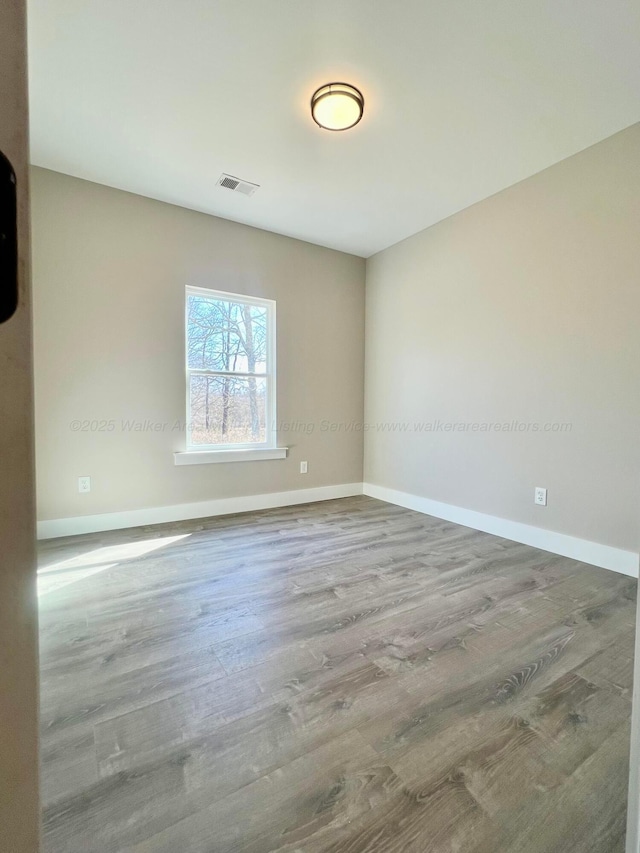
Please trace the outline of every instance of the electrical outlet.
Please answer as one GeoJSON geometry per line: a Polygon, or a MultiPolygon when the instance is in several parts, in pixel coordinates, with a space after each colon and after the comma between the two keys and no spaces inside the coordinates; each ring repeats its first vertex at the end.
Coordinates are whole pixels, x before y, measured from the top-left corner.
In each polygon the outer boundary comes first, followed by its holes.
{"type": "Polygon", "coordinates": [[[537,505],[546,506],[547,504],[547,488],[537,487],[536,486],[534,494],[534,501],[537,505]]]}
{"type": "Polygon", "coordinates": [[[305,475],[308,471],[308,465],[307,461],[301,461],[300,464],[300,473],[305,475]]]}
{"type": "Polygon", "coordinates": [[[87,493],[91,491],[91,480],[90,476],[82,476],[78,478],[78,493],[87,493]]]}

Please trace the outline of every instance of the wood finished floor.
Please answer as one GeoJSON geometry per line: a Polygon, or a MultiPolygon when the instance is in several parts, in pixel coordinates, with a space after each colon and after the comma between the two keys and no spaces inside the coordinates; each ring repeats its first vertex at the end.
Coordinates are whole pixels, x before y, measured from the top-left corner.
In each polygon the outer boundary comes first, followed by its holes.
{"type": "Polygon", "coordinates": [[[45,853],[500,853],[623,853],[624,843],[636,581],[362,496],[299,507],[43,542],[41,620],[43,824],[45,853]]]}

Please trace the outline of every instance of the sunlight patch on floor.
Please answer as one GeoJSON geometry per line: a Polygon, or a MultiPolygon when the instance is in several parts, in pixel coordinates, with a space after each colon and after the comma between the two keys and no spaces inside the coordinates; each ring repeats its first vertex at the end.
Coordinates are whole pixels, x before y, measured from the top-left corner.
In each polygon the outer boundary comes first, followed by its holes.
{"type": "Polygon", "coordinates": [[[181,535],[138,541],[99,548],[66,560],[43,567],[38,570],[38,596],[42,596],[116,566],[121,562],[137,558],[172,544],[191,535],[187,533],[181,535]]]}

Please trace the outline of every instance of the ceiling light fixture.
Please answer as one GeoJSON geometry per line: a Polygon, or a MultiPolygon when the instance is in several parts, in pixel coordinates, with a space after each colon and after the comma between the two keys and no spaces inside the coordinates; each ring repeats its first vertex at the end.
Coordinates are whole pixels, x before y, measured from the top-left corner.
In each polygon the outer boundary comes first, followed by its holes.
{"type": "Polygon", "coordinates": [[[361,120],[364,109],[364,97],[358,89],[348,84],[336,82],[324,85],[315,91],[311,99],[311,113],[314,120],[321,128],[333,131],[344,131],[354,126],[361,120]]]}

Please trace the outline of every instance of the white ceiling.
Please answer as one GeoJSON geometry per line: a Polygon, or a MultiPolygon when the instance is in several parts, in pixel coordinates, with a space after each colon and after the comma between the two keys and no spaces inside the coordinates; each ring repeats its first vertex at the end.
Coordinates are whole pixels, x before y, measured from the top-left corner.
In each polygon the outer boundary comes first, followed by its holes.
{"type": "Polygon", "coordinates": [[[37,165],[366,257],[640,120],[640,4],[635,0],[293,0],[29,0],[30,30],[32,160],[37,165]],[[322,131],[310,120],[309,99],[316,86],[336,80],[350,82],[364,91],[365,118],[345,134],[322,131]],[[251,199],[215,186],[222,171],[262,185],[251,199]]]}

